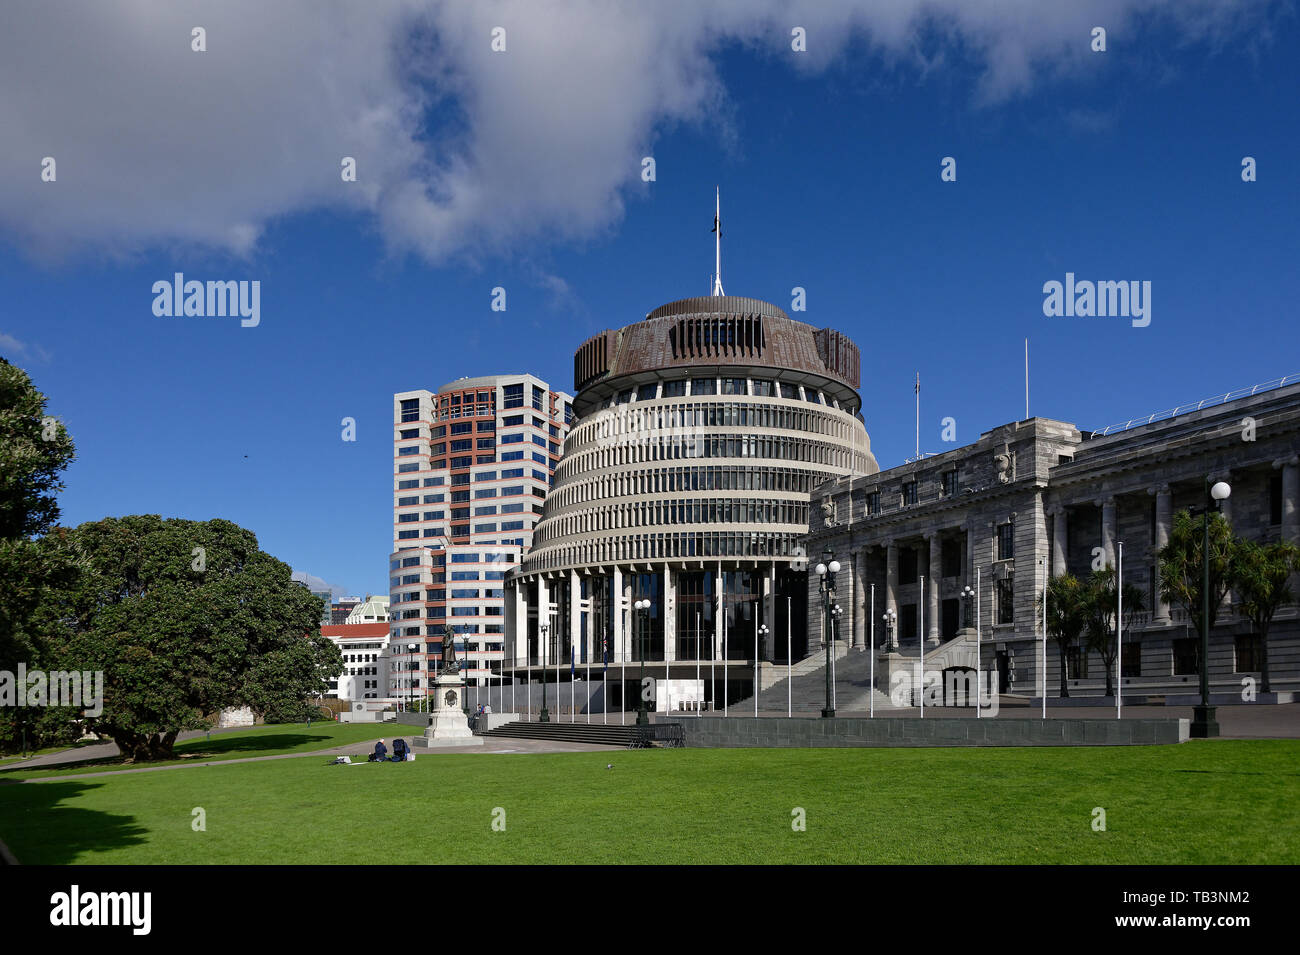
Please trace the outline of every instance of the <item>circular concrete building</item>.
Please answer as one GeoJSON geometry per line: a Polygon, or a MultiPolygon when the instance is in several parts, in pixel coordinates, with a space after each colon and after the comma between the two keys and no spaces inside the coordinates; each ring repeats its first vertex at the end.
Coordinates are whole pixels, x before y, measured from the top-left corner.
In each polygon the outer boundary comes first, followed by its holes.
{"type": "Polygon", "coordinates": [[[722,672],[748,685],[755,656],[774,662],[806,653],[806,553],[811,490],[829,477],[878,473],[861,414],[859,349],[843,334],[793,320],[779,307],[751,298],[719,295],[674,301],[651,312],[643,321],[589,338],[575,353],[574,420],[528,554],[507,581],[507,657],[520,677],[542,665],[568,672],[622,662],[657,661],[656,677],[695,678],[695,660],[729,661],[722,672]],[[643,599],[651,602],[647,611],[633,609],[643,599]]]}

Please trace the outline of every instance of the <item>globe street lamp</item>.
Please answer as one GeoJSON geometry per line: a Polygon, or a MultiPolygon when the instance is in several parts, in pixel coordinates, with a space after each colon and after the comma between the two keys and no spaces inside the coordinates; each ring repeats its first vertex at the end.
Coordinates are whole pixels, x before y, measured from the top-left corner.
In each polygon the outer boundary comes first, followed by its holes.
{"type": "Polygon", "coordinates": [[[1219,503],[1230,496],[1231,488],[1226,482],[1217,482],[1211,485],[1208,475],[1205,481],[1205,498],[1202,560],[1203,564],[1201,645],[1200,662],[1200,686],[1201,704],[1195,707],[1190,732],[1192,738],[1210,738],[1219,736],[1219,728],[1216,718],[1216,708],[1210,705],[1208,667],[1210,616],[1210,537],[1209,528],[1212,512],[1218,510],[1219,503]]]}
{"type": "Polygon", "coordinates": [[[755,644],[754,671],[754,699],[755,717],[758,713],[759,673],[760,645],[760,637],[764,646],[766,646],[769,629],[766,624],[762,624],[756,629],[755,644]]]}
{"type": "Polygon", "coordinates": [[[823,603],[823,637],[826,648],[826,693],[825,706],[821,712],[823,718],[833,717],[835,713],[832,703],[831,662],[831,645],[832,621],[831,608],[835,590],[835,574],[840,570],[840,564],[834,557],[831,550],[827,548],[824,553],[824,560],[817,564],[815,569],[820,578],[820,587],[823,603]]]}
{"type": "Polygon", "coordinates": [[[895,627],[897,620],[897,613],[893,608],[889,608],[882,616],[887,635],[886,645],[888,650],[892,651],[897,650],[898,646],[895,637],[895,627]]]}
{"type": "Polygon", "coordinates": [[[645,635],[648,613],[651,603],[649,599],[638,599],[634,604],[640,623],[640,635],[638,641],[640,661],[640,684],[641,688],[637,710],[636,725],[648,725],[649,721],[645,703],[646,703],[644,691],[645,685],[645,635]]]}
{"type": "Polygon", "coordinates": [[[971,607],[976,593],[974,589],[968,584],[962,588],[960,596],[964,603],[964,628],[969,629],[971,626],[971,607]]]}
{"type": "Polygon", "coordinates": [[[545,665],[546,651],[550,629],[549,624],[543,623],[539,628],[541,639],[542,679],[542,706],[539,715],[539,722],[550,722],[546,699],[546,670],[545,665]]]}

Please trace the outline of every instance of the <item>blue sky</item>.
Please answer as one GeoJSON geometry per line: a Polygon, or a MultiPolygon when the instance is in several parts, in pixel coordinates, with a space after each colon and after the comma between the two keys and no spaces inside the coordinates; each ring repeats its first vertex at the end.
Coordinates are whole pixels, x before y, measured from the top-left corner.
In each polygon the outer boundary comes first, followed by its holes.
{"type": "MultiPolygon", "coordinates": [[[[444,200],[418,225],[402,198],[330,199],[327,186],[271,188],[250,168],[223,180],[191,149],[132,185],[129,165],[68,209],[58,206],[96,155],[94,138],[61,137],[57,108],[41,141],[3,147],[0,172],[34,178],[41,155],[59,156],[59,182],[0,190],[0,353],[27,369],[71,431],[78,449],[61,498],[65,524],[142,511],[192,519],[227,518],[253,530],[268,552],[348,593],[386,592],[391,529],[391,398],[394,391],[437,387],[459,376],[528,371],[571,391],[572,350],[593,332],[637,321],[660,303],[709,291],[714,186],[721,186],[725,290],[790,307],[793,286],[807,289],[808,310],[792,317],[847,332],[861,345],[864,418],[882,468],[913,453],[913,373],[922,375],[922,450],[941,451],[940,418],[955,417],[960,443],[1023,415],[1023,338],[1031,339],[1030,411],[1092,428],[1300,371],[1298,198],[1300,30],[1290,4],[1229,4],[1210,28],[1116,1],[1106,10],[1134,7],[1097,55],[1070,22],[1062,40],[1050,25],[1024,72],[1003,77],[988,23],[966,33],[913,23],[909,42],[846,26],[838,44],[809,66],[747,28],[721,26],[704,42],[663,41],[701,77],[689,96],[647,74],[650,94],[610,90],[583,111],[609,117],[575,131],[531,103],[504,126],[490,118],[512,101],[474,59],[457,62],[457,80],[426,85],[416,101],[414,180],[444,200]],[[253,329],[227,318],[155,318],[151,285],[180,271],[196,279],[259,279],[262,323],[253,329]],[[1124,318],[1045,318],[1042,285],[1070,271],[1081,279],[1151,281],[1151,325],[1136,329],[1124,318]],[[658,181],[641,183],[639,156],[655,157],[658,181]],[[941,157],[957,158],[957,182],[940,182],[941,157]],[[1242,156],[1258,160],[1258,182],[1241,182],[1242,156]],[[490,311],[492,287],[507,288],[508,310],[490,311]],[[1077,41],[1082,50],[1056,65],[1048,53],[1077,41]],[[345,415],[358,421],[355,443],[340,440],[345,415]],[[252,241],[225,214],[256,224],[252,241]],[[1253,11],[1234,27],[1233,7],[1253,11]]],[[[228,142],[239,155],[270,156],[281,145],[275,123],[228,142]]],[[[306,159],[285,111],[290,168],[306,159]]],[[[112,148],[131,158],[126,106],[112,148]]],[[[573,90],[544,70],[535,82],[559,86],[551,109],[573,90]]],[[[0,105],[24,110],[23,94],[9,84],[0,105]]],[[[172,67],[138,67],[157,86],[172,67]]],[[[204,115],[175,118],[177,139],[204,115]]],[[[354,152],[379,155],[384,133],[354,152]]],[[[510,40],[525,44],[529,22],[521,19],[510,40]]],[[[270,186],[284,170],[267,159],[270,186]]],[[[23,44],[21,29],[0,44],[23,44]]]]}

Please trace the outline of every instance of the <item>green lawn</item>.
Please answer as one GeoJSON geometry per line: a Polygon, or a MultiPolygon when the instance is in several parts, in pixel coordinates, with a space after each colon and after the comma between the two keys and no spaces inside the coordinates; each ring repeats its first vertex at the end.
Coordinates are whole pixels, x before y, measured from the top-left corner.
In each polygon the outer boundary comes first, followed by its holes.
{"type": "Polygon", "coordinates": [[[327,766],[322,756],[152,773],[0,786],[0,836],[24,863],[439,863],[580,862],[695,863],[699,862],[1295,864],[1300,861],[1300,741],[1196,741],[1177,746],[1007,749],[661,750],[542,755],[419,755],[414,763],[327,766]],[[1091,829],[1094,806],[1106,809],[1106,832],[1091,829]],[[791,830],[793,808],[806,810],[807,831],[791,830]],[[194,807],[206,810],[206,832],[190,828],[194,807]],[[491,830],[495,807],[505,809],[506,832],[491,830]]]}
{"type": "MultiPolygon", "coordinates": [[[[313,722],[309,730],[306,724],[273,724],[237,731],[214,733],[210,739],[199,738],[177,743],[174,750],[178,759],[141,765],[165,765],[297,753],[304,753],[404,734],[409,738],[413,727],[390,724],[343,724],[331,722],[313,722]]],[[[23,769],[12,763],[0,764],[0,781],[120,770],[136,766],[121,757],[71,763],[60,768],[38,769],[23,769]]]]}

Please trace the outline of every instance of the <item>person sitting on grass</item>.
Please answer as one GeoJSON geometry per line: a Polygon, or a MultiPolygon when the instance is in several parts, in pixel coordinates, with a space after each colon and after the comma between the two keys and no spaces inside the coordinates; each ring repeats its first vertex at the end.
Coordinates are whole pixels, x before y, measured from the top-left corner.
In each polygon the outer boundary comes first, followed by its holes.
{"type": "Polygon", "coordinates": [[[405,761],[409,748],[406,742],[403,738],[396,738],[393,745],[394,755],[391,757],[391,761],[405,761]]]}
{"type": "Polygon", "coordinates": [[[387,757],[387,748],[383,739],[380,739],[375,746],[374,751],[370,756],[369,761],[373,762],[378,761],[385,761],[387,757]]]}

